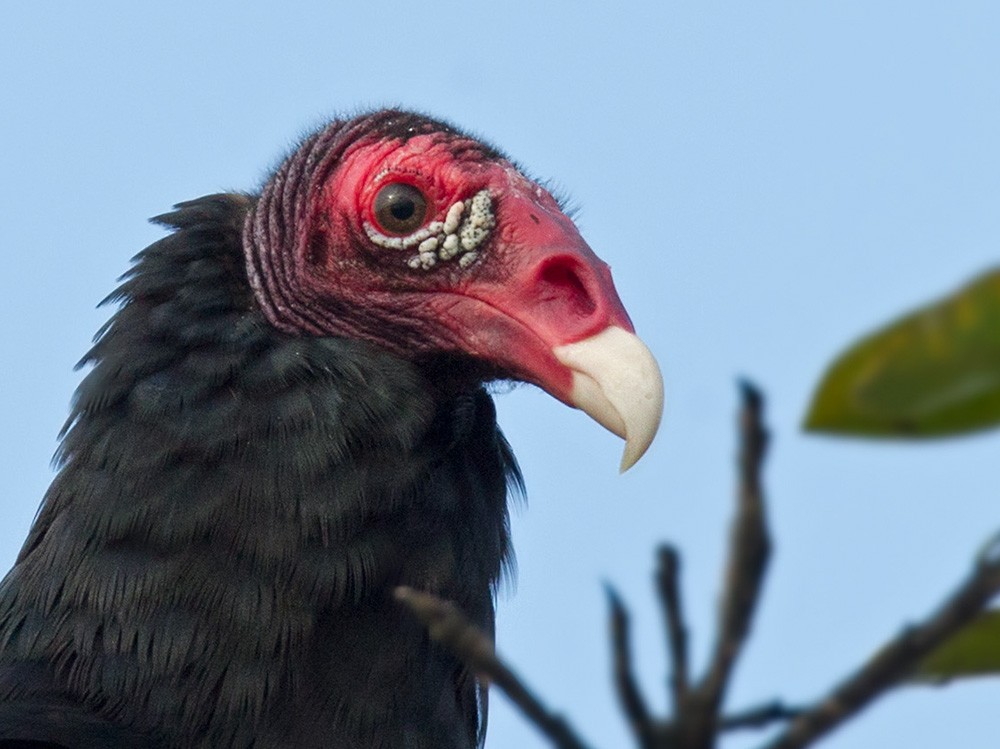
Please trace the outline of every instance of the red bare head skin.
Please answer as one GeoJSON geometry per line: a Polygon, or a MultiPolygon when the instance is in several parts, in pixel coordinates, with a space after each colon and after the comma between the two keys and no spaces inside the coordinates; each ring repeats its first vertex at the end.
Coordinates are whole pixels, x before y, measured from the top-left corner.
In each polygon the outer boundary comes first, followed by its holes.
{"type": "Polygon", "coordinates": [[[572,372],[554,356],[553,349],[588,338],[611,326],[634,330],[612,284],[609,268],[592,251],[552,196],[492,149],[439,122],[404,112],[384,111],[345,122],[335,122],[303,143],[268,183],[247,222],[245,240],[250,278],[258,301],[273,325],[290,333],[341,336],[369,341],[413,361],[458,354],[476,359],[485,375],[531,381],[571,405],[572,372]],[[383,225],[375,199],[392,184],[415,189],[427,208],[404,232],[383,225]]]}

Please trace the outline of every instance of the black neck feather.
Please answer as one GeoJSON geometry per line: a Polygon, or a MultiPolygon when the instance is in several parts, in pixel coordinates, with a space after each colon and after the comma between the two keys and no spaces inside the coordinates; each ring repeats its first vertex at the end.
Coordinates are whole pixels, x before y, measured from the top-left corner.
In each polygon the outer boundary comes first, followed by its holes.
{"type": "Polygon", "coordinates": [[[509,554],[505,487],[520,480],[505,441],[496,428],[492,402],[481,389],[441,396],[418,368],[361,342],[291,335],[275,329],[259,308],[248,282],[240,237],[253,198],[220,194],[186,204],[157,220],[176,231],[143,251],[111,300],[123,302],[84,360],[93,367],[77,393],[58,458],[61,467],[15,567],[0,586],[0,699],[25,690],[2,675],[22,664],[45,665],[56,693],[73,695],[106,719],[166,736],[180,745],[272,745],[402,746],[401,736],[423,736],[413,747],[469,747],[479,727],[476,685],[448,655],[440,652],[390,599],[395,584],[415,585],[454,599],[485,626],[492,625],[491,591],[509,554]]]}

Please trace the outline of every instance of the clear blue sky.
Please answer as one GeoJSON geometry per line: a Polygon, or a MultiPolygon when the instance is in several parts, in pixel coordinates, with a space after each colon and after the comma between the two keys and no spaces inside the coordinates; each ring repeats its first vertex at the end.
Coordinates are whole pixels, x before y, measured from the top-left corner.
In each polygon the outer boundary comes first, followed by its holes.
{"type": "MultiPolygon", "coordinates": [[[[0,502],[0,567],[10,566],[51,475],[48,461],[79,375],[72,368],[108,311],[94,309],[136,252],[161,233],[144,221],[178,201],[222,189],[252,189],[297,135],[335,113],[392,103],[421,108],[487,136],[537,175],[555,180],[580,206],[583,235],[613,267],[621,296],[665,372],[668,406],[662,433],[646,458],[624,478],[616,475],[620,443],[584,417],[529,387],[499,397],[500,418],[525,470],[530,502],[514,518],[519,577],[499,605],[499,646],[520,672],[600,748],[627,746],[610,687],[601,580],[615,582],[634,609],[643,680],[658,703],[665,702],[662,640],[650,582],[653,546],[669,538],[685,550],[684,584],[697,656],[707,649],[731,499],[735,378],[746,374],[767,390],[775,439],[767,474],[777,549],[756,631],[732,692],[732,703],[810,699],[906,621],[922,616],[966,569],[976,546],[1000,526],[999,434],[913,447],[845,442],[806,436],[797,429],[812,387],[827,361],[853,337],[922,300],[942,294],[1000,258],[1000,5],[994,2],[665,2],[346,2],[9,3],[0,22],[0,467],[7,477],[0,502]]],[[[897,693],[823,744],[836,749],[997,745],[1000,680],[983,680],[942,690],[911,688],[897,693]]],[[[488,748],[538,749],[546,745],[496,697],[488,748]]],[[[755,745],[760,736],[726,742],[730,749],[755,745]]]]}

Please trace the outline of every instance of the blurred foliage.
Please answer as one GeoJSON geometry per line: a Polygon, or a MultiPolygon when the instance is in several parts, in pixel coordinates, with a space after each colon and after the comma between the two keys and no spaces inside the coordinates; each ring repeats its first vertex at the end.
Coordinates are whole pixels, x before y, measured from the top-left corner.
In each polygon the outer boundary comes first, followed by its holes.
{"type": "Polygon", "coordinates": [[[953,435],[1000,425],[1000,269],[985,273],[954,294],[907,315],[850,346],[827,370],[814,396],[805,424],[808,430],[874,437],[933,437],[953,435]]]}
{"type": "Polygon", "coordinates": [[[920,680],[944,681],[959,677],[1000,674],[1000,610],[992,609],[979,614],[973,621],[935,650],[922,662],[915,675],[920,680]]]}
{"type": "MultiPolygon", "coordinates": [[[[953,294],[910,313],[854,343],[830,365],[814,395],[804,426],[811,431],[875,437],[940,437],[976,431],[1000,425],[1000,268],[982,274],[953,294]]],[[[926,658],[913,676],[919,680],[943,681],[963,677],[1000,673],[1000,608],[985,611],[926,658]]]]}

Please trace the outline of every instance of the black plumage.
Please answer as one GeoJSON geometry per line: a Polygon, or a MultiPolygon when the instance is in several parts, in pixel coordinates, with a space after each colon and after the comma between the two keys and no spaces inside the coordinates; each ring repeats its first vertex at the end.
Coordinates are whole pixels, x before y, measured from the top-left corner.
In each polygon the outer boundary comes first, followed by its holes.
{"type": "Polygon", "coordinates": [[[112,299],[122,304],[83,361],[93,366],[76,395],[58,457],[60,469],[14,567],[0,586],[0,747],[28,738],[68,747],[124,746],[387,747],[466,749],[480,741],[482,696],[474,679],[391,599],[393,586],[404,583],[451,598],[488,630],[493,627],[492,591],[509,556],[507,487],[521,483],[514,460],[498,428],[491,399],[479,384],[443,388],[428,380],[428,369],[360,341],[280,333],[262,315],[247,283],[241,236],[254,197],[218,194],[182,205],[158,220],[173,232],[143,251],[112,299]]]}

